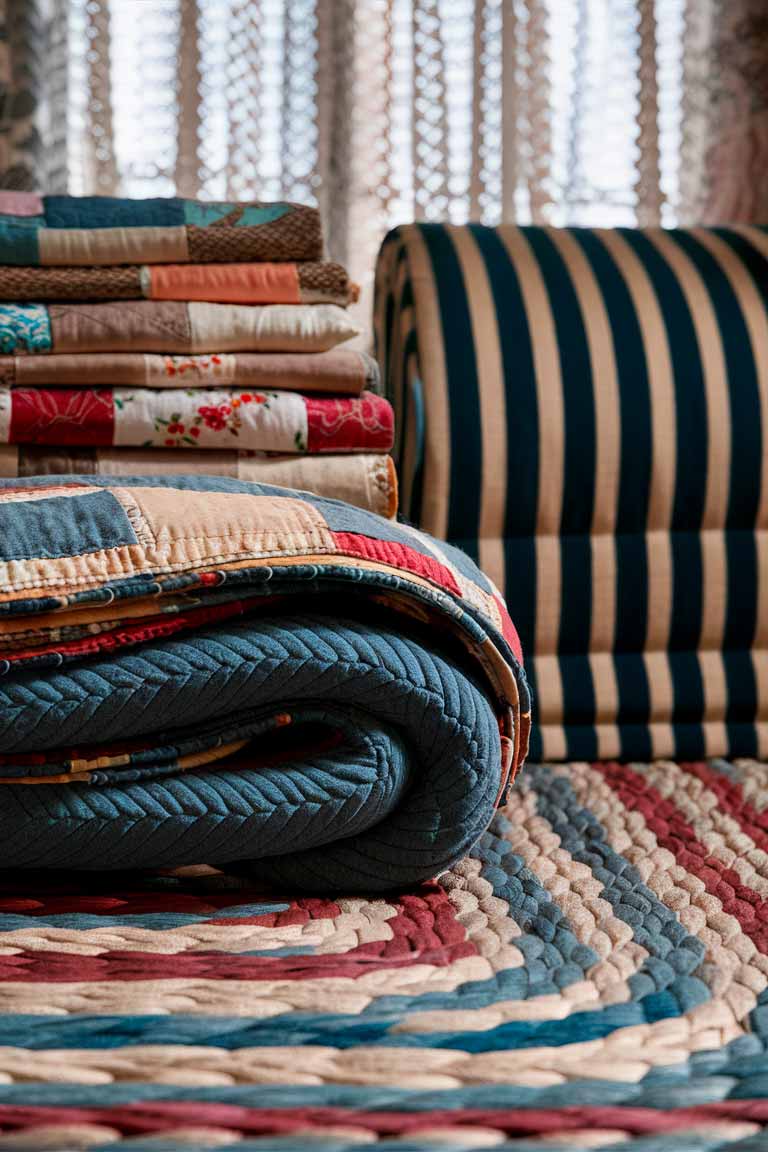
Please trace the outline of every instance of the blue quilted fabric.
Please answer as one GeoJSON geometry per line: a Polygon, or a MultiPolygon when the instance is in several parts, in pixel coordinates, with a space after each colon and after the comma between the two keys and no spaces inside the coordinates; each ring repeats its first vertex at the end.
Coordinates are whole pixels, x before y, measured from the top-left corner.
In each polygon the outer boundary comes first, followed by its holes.
{"type": "Polygon", "coordinates": [[[254,626],[243,623],[64,668],[49,675],[19,672],[0,681],[0,752],[47,751],[61,745],[85,745],[108,732],[115,742],[151,735],[156,746],[225,721],[242,732],[272,710],[290,708],[295,722],[342,733],[342,742],[332,750],[270,767],[240,770],[213,767],[124,783],[4,786],[0,811],[0,867],[122,868],[241,861],[257,877],[311,889],[384,889],[433,875],[466,853],[490,821],[499,787],[499,727],[485,694],[462,668],[406,636],[351,620],[333,621],[311,616],[287,616],[254,626]]]}
{"type": "Polygon", "coordinates": [[[434,875],[464,855],[491,820],[500,779],[499,727],[484,692],[453,662],[392,630],[369,628],[355,620],[329,621],[314,616],[290,616],[216,630],[48,674],[17,673],[0,682],[0,752],[87,744],[107,731],[115,742],[152,734],[159,745],[228,718],[241,731],[245,720],[290,707],[296,724],[342,732],[342,742],[331,751],[256,770],[229,771],[222,767],[119,783],[3,787],[0,814],[0,867],[78,867],[98,869],[242,861],[255,876],[308,889],[384,889],[434,875]],[[174,720],[158,735],[157,718],[174,720]]]}
{"type": "Polygon", "coordinates": [[[381,891],[430,879],[464,857],[482,834],[525,753],[529,703],[513,626],[494,590],[467,558],[427,537],[341,503],[278,488],[195,478],[130,478],[94,483],[75,477],[62,484],[39,481],[0,484],[0,868],[147,869],[205,863],[233,868],[256,879],[307,891],[381,891]]]}

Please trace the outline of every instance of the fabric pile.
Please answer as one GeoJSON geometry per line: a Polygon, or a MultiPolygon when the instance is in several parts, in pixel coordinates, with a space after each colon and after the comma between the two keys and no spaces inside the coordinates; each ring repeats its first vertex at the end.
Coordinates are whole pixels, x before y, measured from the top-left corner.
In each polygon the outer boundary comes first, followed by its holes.
{"type": "Polygon", "coordinates": [[[218,478],[69,478],[57,484],[45,478],[0,483],[0,868],[82,868],[94,870],[233,863],[259,880],[311,891],[379,891],[428,879],[463,857],[485,830],[526,752],[530,709],[517,634],[493,587],[462,553],[361,509],[301,492],[218,478]]]}
{"type": "Polygon", "coordinates": [[[115,474],[196,472],[306,489],[392,517],[397,509],[396,477],[392,461],[393,419],[391,407],[378,392],[378,368],[366,353],[341,346],[360,332],[346,309],[358,292],[342,266],[324,259],[320,215],[314,208],[286,203],[204,203],[176,198],[138,200],[0,193],[0,476],[68,473],[115,474]]]}

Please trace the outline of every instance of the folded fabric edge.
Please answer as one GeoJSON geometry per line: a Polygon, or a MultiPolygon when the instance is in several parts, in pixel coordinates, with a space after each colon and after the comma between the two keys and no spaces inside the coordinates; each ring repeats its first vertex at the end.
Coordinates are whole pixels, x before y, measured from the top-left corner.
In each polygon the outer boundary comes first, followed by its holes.
{"type": "MultiPolygon", "coordinates": [[[[390,519],[396,517],[398,506],[398,479],[394,461],[390,455],[367,453],[307,456],[227,450],[190,451],[183,456],[184,469],[202,475],[228,477],[254,483],[269,484],[313,493],[321,497],[340,500],[390,519]]],[[[177,451],[168,449],[79,448],[0,445],[0,478],[24,478],[78,474],[117,477],[137,474],[170,476],[179,474],[181,463],[177,451]]]]}

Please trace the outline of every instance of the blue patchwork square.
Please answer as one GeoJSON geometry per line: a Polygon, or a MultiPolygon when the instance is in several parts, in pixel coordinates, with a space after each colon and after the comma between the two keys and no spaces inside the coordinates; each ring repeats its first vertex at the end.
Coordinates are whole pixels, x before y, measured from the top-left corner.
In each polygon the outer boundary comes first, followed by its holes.
{"type": "Polygon", "coordinates": [[[124,509],[111,492],[101,490],[68,497],[55,497],[0,503],[0,560],[53,559],[139,543],[124,509]]]}
{"type": "Polygon", "coordinates": [[[291,205],[283,203],[260,205],[242,205],[226,202],[201,202],[187,199],[184,203],[185,223],[200,227],[206,227],[215,224],[229,215],[236,209],[241,209],[236,226],[259,226],[276,220],[293,210],[291,205]]]}

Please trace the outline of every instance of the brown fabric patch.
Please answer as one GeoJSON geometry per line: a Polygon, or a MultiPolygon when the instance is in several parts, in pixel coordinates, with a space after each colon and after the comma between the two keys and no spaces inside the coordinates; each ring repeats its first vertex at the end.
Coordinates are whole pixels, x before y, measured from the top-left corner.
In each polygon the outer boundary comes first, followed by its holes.
{"type": "Polygon", "coordinates": [[[38,233],[39,264],[46,267],[97,266],[105,267],[151,263],[171,263],[184,262],[189,260],[186,226],[182,225],[174,227],[125,227],[103,228],[41,228],[38,233]]]}
{"type": "Polygon", "coordinates": [[[294,210],[278,219],[256,226],[238,226],[237,222],[242,212],[241,206],[222,219],[206,227],[187,225],[189,262],[210,263],[229,262],[315,260],[322,256],[323,244],[320,216],[318,210],[305,206],[296,206],[294,210]]]}
{"type": "Polygon", "coordinates": [[[308,303],[333,303],[345,305],[356,300],[356,289],[351,283],[346,269],[339,264],[332,262],[316,262],[297,265],[300,287],[303,300],[308,303]]]}
{"type": "Polygon", "coordinates": [[[172,302],[137,301],[117,304],[113,303],[52,305],[49,309],[54,351],[62,353],[73,352],[118,351],[188,353],[192,348],[190,319],[186,302],[172,302]]]}
{"type": "Polygon", "coordinates": [[[0,299],[10,301],[133,299],[142,297],[140,271],[137,266],[92,268],[67,267],[55,268],[3,266],[0,270],[0,299]]]}

